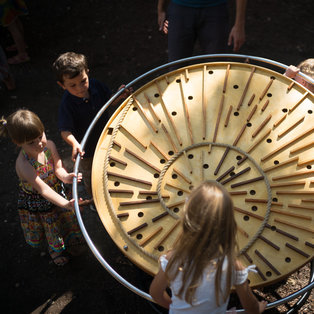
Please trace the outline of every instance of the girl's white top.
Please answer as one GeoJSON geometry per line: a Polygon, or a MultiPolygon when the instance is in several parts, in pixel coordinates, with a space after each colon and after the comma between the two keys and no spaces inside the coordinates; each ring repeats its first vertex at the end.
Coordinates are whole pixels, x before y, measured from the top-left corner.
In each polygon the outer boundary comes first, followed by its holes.
{"type": "MultiPolygon", "coordinates": [[[[182,275],[179,273],[175,279],[169,284],[172,292],[172,302],[169,309],[169,314],[182,313],[206,313],[215,314],[226,313],[226,312],[229,299],[224,303],[221,296],[220,306],[216,306],[215,287],[215,276],[216,272],[213,265],[209,265],[205,270],[202,278],[202,282],[195,293],[192,306],[183,299],[178,298],[177,295],[182,283],[182,275]]],[[[241,271],[234,271],[232,282],[233,285],[239,285],[245,282],[247,279],[249,271],[256,271],[253,269],[256,265],[252,265],[241,271]]],[[[221,286],[223,291],[226,289],[226,275],[228,262],[225,258],[223,265],[222,280],[221,286]]],[[[165,254],[160,257],[161,270],[165,271],[168,263],[165,254]]]]}

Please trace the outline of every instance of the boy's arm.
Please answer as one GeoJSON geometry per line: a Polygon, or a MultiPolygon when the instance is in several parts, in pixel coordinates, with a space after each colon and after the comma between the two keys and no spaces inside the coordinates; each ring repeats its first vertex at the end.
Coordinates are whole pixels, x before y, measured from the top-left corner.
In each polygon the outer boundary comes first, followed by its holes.
{"type": "Polygon", "coordinates": [[[61,136],[65,142],[72,146],[72,160],[75,161],[78,153],[82,154],[80,155],[82,156],[84,155],[84,151],[83,153],[80,143],[78,143],[78,142],[74,136],[70,131],[61,131],[61,136]]]}
{"type": "MultiPolygon", "coordinates": [[[[54,167],[56,176],[63,182],[67,184],[72,184],[73,182],[73,178],[76,177],[75,173],[69,173],[63,166],[63,164],[56,147],[54,143],[55,142],[49,141],[47,142],[47,146],[50,150],[54,161],[54,167]]],[[[80,182],[82,178],[82,174],[78,172],[77,180],[78,178],[78,182],[80,182]]]]}
{"type": "Polygon", "coordinates": [[[246,10],[247,0],[236,0],[236,12],[235,23],[231,30],[230,34],[229,35],[228,44],[230,47],[233,42],[233,51],[238,51],[241,47],[245,41],[245,16],[246,10]]]}

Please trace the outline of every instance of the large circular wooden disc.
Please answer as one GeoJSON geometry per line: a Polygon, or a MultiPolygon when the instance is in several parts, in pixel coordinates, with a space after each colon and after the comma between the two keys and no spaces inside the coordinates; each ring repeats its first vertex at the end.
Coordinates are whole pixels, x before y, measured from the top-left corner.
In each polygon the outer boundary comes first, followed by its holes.
{"type": "Polygon", "coordinates": [[[172,248],[180,236],[179,218],[185,201],[192,189],[205,180],[216,180],[226,187],[233,197],[235,217],[238,227],[237,237],[239,245],[241,262],[246,265],[255,264],[259,273],[249,275],[251,286],[256,287],[270,284],[287,276],[311,260],[313,255],[314,184],[313,175],[314,114],[313,95],[307,89],[278,73],[262,67],[234,62],[215,62],[190,66],[166,74],[155,79],[138,90],[119,107],[106,126],[99,140],[94,158],[92,172],[92,184],[95,203],[103,224],[114,241],[127,257],[145,271],[151,274],[157,273],[159,256],[172,248]]]}

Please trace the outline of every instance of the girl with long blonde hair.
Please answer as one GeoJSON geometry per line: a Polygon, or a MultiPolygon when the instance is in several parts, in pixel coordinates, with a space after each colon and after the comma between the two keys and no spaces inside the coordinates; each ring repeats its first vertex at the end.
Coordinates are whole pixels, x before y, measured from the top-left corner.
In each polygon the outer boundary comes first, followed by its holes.
{"type": "Polygon", "coordinates": [[[248,285],[247,277],[249,268],[244,268],[236,258],[236,233],[237,227],[234,217],[232,200],[228,192],[218,182],[206,181],[192,192],[185,204],[181,221],[182,235],[173,250],[160,257],[160,270],[150,285],[150,294],[159,305],[170,309],[169,313],[226,313],[231,287],[234,286],[242,304],[247,313],[261,313],[266,308],[266,301],[258,302],[248,285]],[[171,288],[172,298],[166,292],[167,286],[171,288]]]}

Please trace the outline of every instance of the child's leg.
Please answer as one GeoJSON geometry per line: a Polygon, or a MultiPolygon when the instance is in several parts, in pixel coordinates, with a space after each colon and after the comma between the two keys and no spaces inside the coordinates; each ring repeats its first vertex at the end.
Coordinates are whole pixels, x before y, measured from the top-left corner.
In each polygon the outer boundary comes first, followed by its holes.
{"type": "Polygon", "coordinates": [[[20,222],[24,235],[26,243],[35,248],[38,248],[42,246],[45,241],[45,231],[41,223],[40,215],[36,212],[31,212],[25,209],[18,209],[19,216],[20,220],[20,222]]]}
{"type": "Polygon", "coordinates": [[[62,225],[64,244],[68,252],[74,256],[82,254],[86,250],[85,241],[80,228],[76,217],[74,211],[70,211],[62,208],[58,208],[59,220],[62,225]]]}

